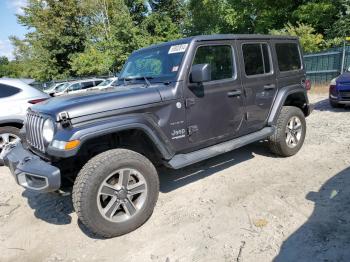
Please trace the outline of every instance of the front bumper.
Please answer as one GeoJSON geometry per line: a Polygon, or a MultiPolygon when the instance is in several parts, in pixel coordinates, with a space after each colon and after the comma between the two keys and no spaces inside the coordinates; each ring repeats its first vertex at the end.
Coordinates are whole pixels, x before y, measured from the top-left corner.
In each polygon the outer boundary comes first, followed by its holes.
{"type": "Polygon", "coordinates": [[[58,190],[61,185],[61,176],[60,171],[58,168],[51,165],[29,151],[23,148],[21,142],[16,144],[9,144],[5,146],[0,155],[0,162],[3,162],[5,166],[9,167],[9,168],[17,183],[27,189],[42,193],[52,192],[58,190]]]}

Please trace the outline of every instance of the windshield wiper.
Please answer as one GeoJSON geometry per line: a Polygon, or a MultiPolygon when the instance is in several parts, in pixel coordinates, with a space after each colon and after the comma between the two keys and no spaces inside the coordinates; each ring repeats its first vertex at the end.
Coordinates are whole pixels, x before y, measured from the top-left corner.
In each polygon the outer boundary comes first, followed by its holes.
{"type": "Polygon", "coordinates": [[[151,79],[155,79],[153,77],[147,76],[140,76],[135,77],[127,77],[123,78],[124,84],[125,85],[127,85],[127,81],[138,80],[144,80],[146,83],[146,87],[149,87],[151,84],[149,80],[151,79]]]}

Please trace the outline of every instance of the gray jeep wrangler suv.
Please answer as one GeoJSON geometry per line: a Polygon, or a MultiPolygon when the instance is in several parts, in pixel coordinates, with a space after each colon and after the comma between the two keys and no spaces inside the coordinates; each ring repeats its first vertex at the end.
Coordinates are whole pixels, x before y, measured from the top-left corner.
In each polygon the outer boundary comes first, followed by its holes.
{"type": "Polygon", "coordinates": [[[55,191],[73,185],[72,197],[74,207],[82,223],[94,233],[104,237],[118,236],[134,230],[143,224],[151,215],[158,198],[159,182],[156,166],[164,165],[175,170],[257,141],[267,139],[273,152],[281,156],[287,157],[296,154],[303,145],[306,131],[305,118],[311,111],[306,91],[306,81],[301,49],[297,38],[277,36],[251,35],[214,35],[193,37],[152,46],[132,53],[121,72],[117,87],[111,90],[87,92],[83,94],[54,98],[34,106],[28,111],[23,130],[25,137],[22,143],[8,144],[2,152],[1,159],[10,170],[18,184],[28,189],[43,193],[55,191]]]}

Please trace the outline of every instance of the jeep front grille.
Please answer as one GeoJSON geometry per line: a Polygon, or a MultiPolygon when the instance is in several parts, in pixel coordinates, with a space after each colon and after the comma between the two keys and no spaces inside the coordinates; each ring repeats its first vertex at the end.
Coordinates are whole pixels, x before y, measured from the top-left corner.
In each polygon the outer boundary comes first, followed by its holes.
{"type": "Polygon", "coordinates": [[[42,132],[45,119],[43,117],[32,112],[28,112],[27,114],[25,126],[26,132],[26,137],[28,144],[36,149],[40,150],[41,152],[45,152],[45,147],[44,140],[42,132]]]}

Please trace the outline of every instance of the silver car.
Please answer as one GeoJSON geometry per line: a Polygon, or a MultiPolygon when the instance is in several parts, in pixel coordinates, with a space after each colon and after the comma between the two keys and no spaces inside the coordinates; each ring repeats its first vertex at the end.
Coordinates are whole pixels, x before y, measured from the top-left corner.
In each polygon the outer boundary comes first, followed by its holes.
{"type": "Polygon", "coordinates": [[[58,83],[54,83],[47,88],[42,91],[50,95],[51,96],[53,96],[57,89],[62,86],[66,84],[68,82],[62,82],[58,83]]]}
{"type": "Polygon", "coordinates": [[[28,85],[20,80],[12,79],[4,79],[0,78],[0,153],[3,147],[6,143],[13,142],[19,138],[19,131],[23,124],[27,108],[34,104],[38,103],[50,98],[50,96],[33,87],[28,85]]]}
{"type": "Polygon", "coordinates": [[[86,92],[88,90],[96,86],[104,81],[104,79],[87,79],[85,80],[80,80],[69,82],[56,88],[54,96],[59,96],[67,94],[74,94],[86,92]]]}

